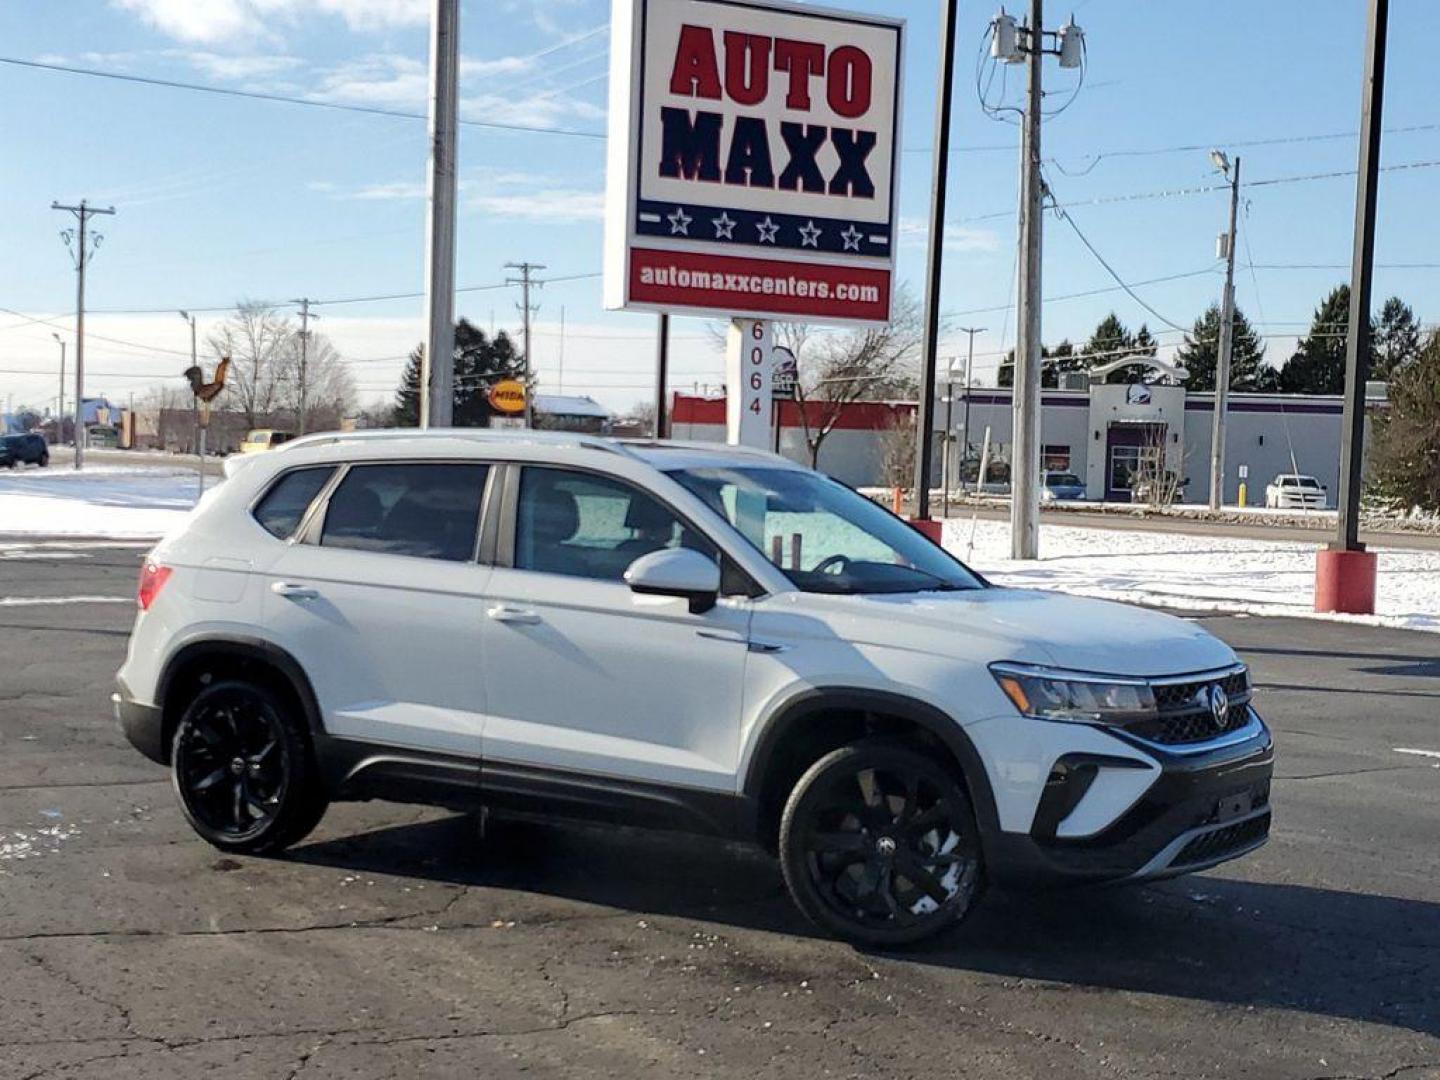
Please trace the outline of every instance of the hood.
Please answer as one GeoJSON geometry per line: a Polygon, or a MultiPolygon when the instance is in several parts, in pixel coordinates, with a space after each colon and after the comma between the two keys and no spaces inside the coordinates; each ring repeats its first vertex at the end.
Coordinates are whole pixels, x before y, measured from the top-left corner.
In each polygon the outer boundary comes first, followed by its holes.
{"type": "Polygon", "coordinates": [[[828,608],[825,614],[838,631],[853,640],[872,640],[875,644],[949,654],[980,662],[1011,660],[1095,673],[1151,677],[1183,674],[1235,664],[1236,656],[1228,646],[1195,623],[1164,613],[1115,602],[1090,599],[1049,591],[989,588],[975,591],[846,597],[802,594],[801,605],[828,608]]]}

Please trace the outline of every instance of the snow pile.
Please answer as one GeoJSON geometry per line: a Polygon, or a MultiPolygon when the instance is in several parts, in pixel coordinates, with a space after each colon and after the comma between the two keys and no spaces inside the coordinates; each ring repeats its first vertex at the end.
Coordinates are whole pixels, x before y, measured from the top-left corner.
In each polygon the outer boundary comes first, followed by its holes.
{"type": "Polygon", "coordinates": [[[196,473],[173,469],[94,465],[79,472],[56,466],[45,469],[24,469],[0,474],[0,535],[38,535],[122,538],[158,537],[177,524],[196,502],[196,473]]]}
{"type": "Polygon", "coordinates": [[[1054,589],[1081,595],[1190,610],[1330,618],[1360,623],[1440,632],[1440,552],[1379,548],[1376,616],[1317,615],[1312,611],[1315,556],[1322,544],[1298,541],[1278,541],[1048,525],[1040,526],[1040,560],[1028,563],[1010,559],[1009,523],[952,519],[945,526],[945,546],[997,584],[1016,587],[1054,589]],[[969,551],[973,527],[974,551],[969,551]]]}

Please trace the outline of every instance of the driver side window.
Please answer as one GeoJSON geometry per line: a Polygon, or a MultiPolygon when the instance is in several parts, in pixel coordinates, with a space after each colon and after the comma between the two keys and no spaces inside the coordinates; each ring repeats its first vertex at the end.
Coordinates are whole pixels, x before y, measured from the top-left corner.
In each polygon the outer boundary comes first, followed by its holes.
{"type": "Polygon", "coordinates": [[[522,469],[516,517],[514,564],[516,569],[619,582],[633,560],[654,551],[684,546],[715,557],[714,546],[687,527],[657,499],[621,481],[597,475],[540,467],[522,469]]]}

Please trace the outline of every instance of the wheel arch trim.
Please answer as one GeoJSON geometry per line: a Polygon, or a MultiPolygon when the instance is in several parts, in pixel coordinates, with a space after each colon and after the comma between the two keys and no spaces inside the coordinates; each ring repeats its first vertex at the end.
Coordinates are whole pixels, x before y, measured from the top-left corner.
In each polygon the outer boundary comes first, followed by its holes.
{"type": "Polygon", "coordinates": [[[956,719],[933,704],[903,693],[867,688],[834,686],[807,688],[790,697],[769,716],[752,742],[753,748],[744,767],[742,792],[752,826],[757,825],[763,784],[776,747],[799,726],[828,711],[843,710],[879,713],[909,722],[937,738],[949,750],[960,767],[975,811],[982,841],[988,848],[988,838],[999,830],[998,814],[989,775],[978,751],[956,719]]]}
{"type": "Polygon", "coordinates": [[[209,635],[183,643],[167,658],[157,684],[156,703],[163,710],[167,710],[169,693],[176,677],[191,661],[210,655],[233,657],[264,663],[279,671],[294,691],[305,714],[307,728],[313,737],[323,738],[325,734],[321,712],[310,680],[297,660],[280,646],[264,638],[246,635],[222,633],[209,635]]]}

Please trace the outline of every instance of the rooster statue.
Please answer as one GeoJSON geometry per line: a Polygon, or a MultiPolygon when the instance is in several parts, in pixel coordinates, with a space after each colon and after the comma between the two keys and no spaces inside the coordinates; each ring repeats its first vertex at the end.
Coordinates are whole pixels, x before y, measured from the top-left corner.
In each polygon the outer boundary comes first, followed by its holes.
{"type": "Polygon", "coordinates": [[[230,362],[230,357],[224,357],[219,362],[215,370],[213,382],[205,382],[202,368],[197,365],[188,368],[182,373],[188,381],[195,397],[201,402],[209,403],[223,391],[225,378],[230,362]]]}

